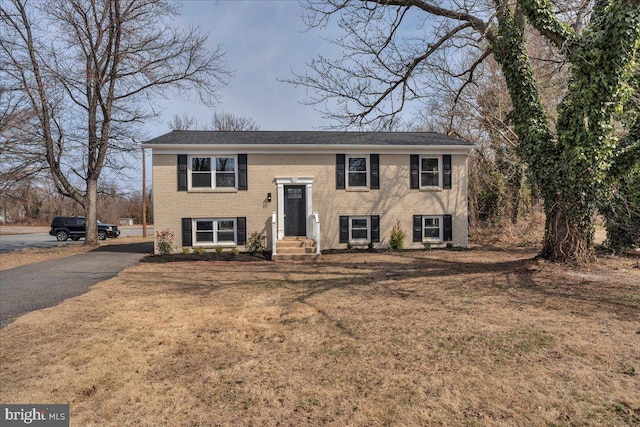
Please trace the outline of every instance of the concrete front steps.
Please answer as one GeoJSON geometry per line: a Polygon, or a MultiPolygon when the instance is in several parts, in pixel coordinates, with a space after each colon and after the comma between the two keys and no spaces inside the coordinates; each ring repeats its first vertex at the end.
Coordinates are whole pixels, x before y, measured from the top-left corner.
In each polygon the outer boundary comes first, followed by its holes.
{"type": "Polygon", "coordinates": [[[272,261],[315,260],[321,257],[321,255],[316,253],[317,244],[314,240],[303,237],[287,237],[276,242],[276,255],[272,255],[272,261]]]}

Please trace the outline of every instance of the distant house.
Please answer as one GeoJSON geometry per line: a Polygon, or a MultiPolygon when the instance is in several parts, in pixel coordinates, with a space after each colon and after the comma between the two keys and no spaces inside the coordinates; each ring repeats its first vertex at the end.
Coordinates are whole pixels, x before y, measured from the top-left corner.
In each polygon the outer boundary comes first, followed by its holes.
{"type": "Polygon", "coordinates": [[[119,225],[125,226],[129,226],[134,225],[134,219],[132,218],[119,218],[119,225]]]}
{"type": "Polygon", "coordinates": [[[235,132],[205,131],[174,131],[145,142],[144,147],[153,149],[153,181],[155,230],[172,230],[178,247],[237,247],[242,251],[248,235],[255,231],[266,233],[268,246],[279,257],[300,252],[312,256],[321,250],[357,246],[387,247],[392,227],[398,222],[406,233],[405,248],[422,248],[425,241],[436,247],[450,242],[457,246],[468,247],[467,157],[473,145],[456,138],[430,132],[381,132],[265,131],[235,132]]]}

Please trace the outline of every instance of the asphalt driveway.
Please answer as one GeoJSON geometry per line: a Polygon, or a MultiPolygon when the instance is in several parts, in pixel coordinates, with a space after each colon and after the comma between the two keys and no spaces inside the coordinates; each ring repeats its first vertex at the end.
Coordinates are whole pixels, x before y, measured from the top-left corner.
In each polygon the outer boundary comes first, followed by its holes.
{"type": "Polygon", "coordinates": [[[147,254],[152,252],[153,246],[152,242],[103,246],[89,252],[65,258],[32,264],[0,272],[0,327],[4,327],[21,314],[55,305],[66,299],[80,295],[86,292],[92,285],[116,276],[123,269],[135,264],[147,254]]]}

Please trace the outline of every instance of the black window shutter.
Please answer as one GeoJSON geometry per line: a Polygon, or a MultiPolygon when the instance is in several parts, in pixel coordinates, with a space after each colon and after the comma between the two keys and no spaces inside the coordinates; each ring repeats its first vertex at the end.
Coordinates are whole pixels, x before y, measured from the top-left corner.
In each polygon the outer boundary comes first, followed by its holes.
{"type": "Polygon", "coordinates": [[[177,183],[178,181],[177,190],[180,191],[187,191],[187,155],[182,154],[177,156],[178,169],[177,167],[177,183]]]}
{"type": "Polygon", "coordinates": [[[452,189],[452,172],[451,155],[443,155],[443,189],[452,189]]]}
{"type": "Polygon", "coordinates": [[[452,241],[452,215],[443,215],[443,240],[446,241],[452,241]]]}
{"type": "Polygon", "coordinates": [[[370,189],[379,189],[379,154],[370,154],[370,189]]]}
{"type": "Polygon", "coordinates": [[[247,154],[238,154],[238,190],[248,190],[247,163],[247,154]]]}
{"type": "Polygon", "coordinates": [[[182,218],[182,246],[184,247],[188,247],[192,246],[192,219],[190,218],[182,218]]]}
{"type": "Polygon", "coordinates": [[[336,189],[345,189],[345,154],[336,154],[336,189]]]}
{"type": "Polygon", "coordinates": [[[236,218],[237,230],[237,240],[236,244],[239,245],[244,245],[246,242],[247,231],[246,230],[246,217],[238,217],[236,218]]]}
{"type": "Polygon", "coordinates": [[[419,189],[419,155],[410,155],[410,189],[419,189]]]}
{"type": "Polygon", "coordinates": [[[380,241],[380,231],[379,226],[380,216],[378,215],[373,215],[370,217],[371,233],[371,241],[375,243],[379,243],[380,241]]]}
{"type": "Polygon", "coordinates": [[[342,243],[348,243],[349,241],[349,217],[347,216],[340,216],[339,221],[339,227],[340,231],[339,242],[342,243]]]}
{"type": "Polygon", "coordinates": [[[422,240],[423,235],[422,226],[422,216],[420,215],[414,215],[413,218],[413,242],[421,242],[422,240]]]}

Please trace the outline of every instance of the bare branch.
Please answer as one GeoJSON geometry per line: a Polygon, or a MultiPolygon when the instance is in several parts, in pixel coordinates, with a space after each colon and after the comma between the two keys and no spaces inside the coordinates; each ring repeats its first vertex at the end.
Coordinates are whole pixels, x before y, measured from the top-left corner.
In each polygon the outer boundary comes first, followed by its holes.
{"type": "Polygon", "coordinates": [[[487,22],[467,12],[446,9],[426,2],[421,0],[365,0],[365,1],[383,5],[396,6],[415,7],[423,11],[433,15],[469,23],[472,28],[480,33],[490,41],[494,36],[493,32],[487,22]]]}
{"type": "Polygon", "coordinates": [[[457,58],[485,58],[489,42],[494,36],[492,25],[494,11],[490,8],[469,9],[466,2],[458,8],[428,1],[407,0],[337,0],[322,1],[308,0],[306,20],[311,27],[327,25],[334,16],[337,24],[344,32],[344,36],[331,40],[345,52],[339,60],[322,57],[308,63],[310,71],[282,81],[306,87],[310,98],[309,104],[321,109],[325,116],[338,122],[340,126],[385,127],[396,122],[398,116],[410,102],[432,96],[439,89],[426,76],[445,68],[448,75],[458,75],[459,84],[465,89],[464,79],[475,72],[455,63],[457,58]]]}

